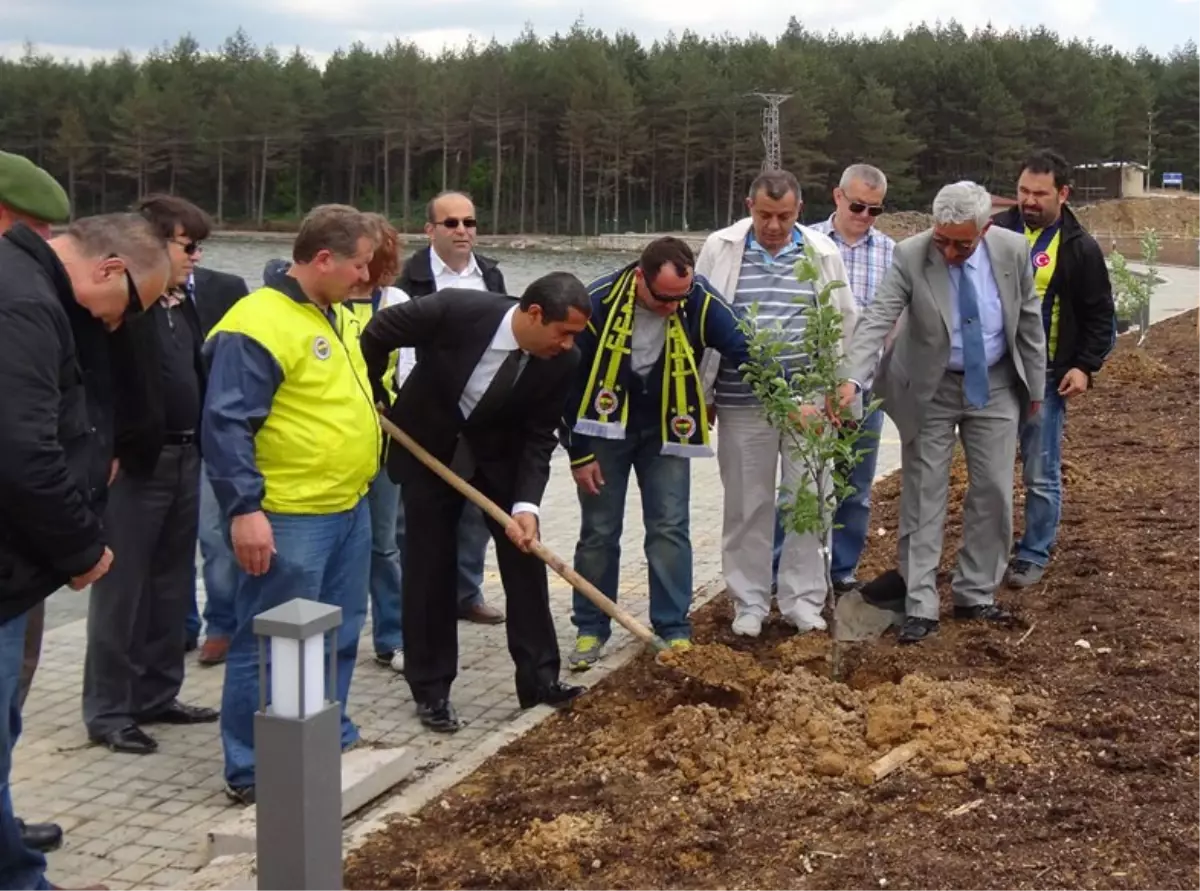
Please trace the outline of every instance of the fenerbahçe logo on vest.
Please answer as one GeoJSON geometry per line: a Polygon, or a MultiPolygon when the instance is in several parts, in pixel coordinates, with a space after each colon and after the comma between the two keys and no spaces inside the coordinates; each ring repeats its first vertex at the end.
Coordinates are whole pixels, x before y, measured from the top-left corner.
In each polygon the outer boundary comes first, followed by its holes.
{"type": "Polygon", "coordinates": [[[314,339],[313,346],[313,353],[316,358],[323,361],[328,359],[331,354],[331,346],[329,340],[323,336],[319,336],[314,339]]]}
{"type": "Polygon", "coordinates": [[[1032,263],[1035,268],[1044,268],[1050,265],[1051,260],[1049,254],[1043,250],[1034,254],[1032,258],[1032,263]]]}

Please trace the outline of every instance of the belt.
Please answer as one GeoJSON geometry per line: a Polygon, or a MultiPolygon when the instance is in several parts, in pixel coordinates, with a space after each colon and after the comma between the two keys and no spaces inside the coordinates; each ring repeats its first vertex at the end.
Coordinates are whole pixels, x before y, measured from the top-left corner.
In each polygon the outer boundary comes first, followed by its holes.
{"type": "Polygon", "coordinates": [[[197,433],[194,431],[184,431],[180,432],[165,432],[163,441],[165,445],[182,446],[191,445],[197,442],[197,433]]]}

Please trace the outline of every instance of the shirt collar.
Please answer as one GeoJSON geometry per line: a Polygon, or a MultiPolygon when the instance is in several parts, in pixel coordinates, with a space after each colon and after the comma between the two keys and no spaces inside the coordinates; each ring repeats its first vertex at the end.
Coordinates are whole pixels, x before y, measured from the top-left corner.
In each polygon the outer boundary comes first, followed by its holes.
{"type": "MultiPolygon", "coordinates": [[[[753,226],[747,233],[747,240],[746,244],[749,249],[758,251],[769,257],[775,256],[758,242],[754,234],[753,226]]],[[[792,232],[792,240],[791,245],[782,249],[779,254],[781,254],[802,244],[802,237],[799,228],[794,226],[792,232]]]]}
{"type": "Polygon", "coordinates": [[[482,274],[478,266],[474,253],[471,254],[468,264],[461,273],[456,272],[447,266],[435,249],[434,250],[431,245],[430,252],[431,269],[435,277],[442,275],[455,275],[459,276],[480,275],[482,274]]]}
{"type": "Polygon", "coordinates": [[[513,330],[513,322],[518,306],[514,304],[506,313],[496,331],[490,345],[491,349],[509,352],[520,348],[513,330]]]}

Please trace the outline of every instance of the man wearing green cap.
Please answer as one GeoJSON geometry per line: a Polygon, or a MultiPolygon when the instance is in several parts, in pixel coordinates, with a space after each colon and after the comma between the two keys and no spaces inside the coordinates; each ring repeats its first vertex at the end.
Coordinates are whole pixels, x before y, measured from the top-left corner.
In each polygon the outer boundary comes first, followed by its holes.
{"type": "MultiPolygon", "coordinates": [[[[64,189],[49,173],[22,156],[0,151],[0,236],[18,223],[23,223],[44,238],[50,237],[50,223],[67,222],[70,217],[70,202],[64,189]]],[[[23,658],[19,686],[19,703],[22,708],[39,661],[44,627],[44,600],[27,612],[23,658]]],[[[24,842],[31,848],[44,851],[55,850],[62,842],[62,829],[56,824],[25,823],[17,820],[24,842]]]]}

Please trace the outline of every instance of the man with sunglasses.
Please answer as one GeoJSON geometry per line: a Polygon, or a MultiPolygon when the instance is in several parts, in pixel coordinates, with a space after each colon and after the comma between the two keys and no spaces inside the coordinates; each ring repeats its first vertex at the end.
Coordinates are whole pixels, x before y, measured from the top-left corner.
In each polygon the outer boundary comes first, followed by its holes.
{"type": "MultiPolygon", "coordinates": [[[[650,617],[655,632],[677,650],[690,647],[693,558],[689,532],[690,458],[712,456],[698,358],[708,345],[739,367],[749,360],[746,340],[732,310],[703,276],[696,275],[693,250],[680,239],[668,236],[651,241],[637,261],[589,286],[593,312],[587,329],[576,339],[583,356],[565,410],[562,429],[581,505],[581,527],[574,568],[615,602],[619,586],[620,546],[629,476],[635,473],[641,493],[646,559],[649,569],[650,617]]],[[[611,633],[610,619],[581,594],[575,592],[572,619],[579,632],[569,666],[578,672],[596,664],[611,633]]]]}
{"type": "MultiPolygon", "coordinates": [[[[115,565],[110,537],[101,517],[114,450],[115,391],[110,332],[121,327],[129,313],[143,310],[140,294],[159,293],[167,284],[168,264],[164,242],[143,219],[129,213],[76,220],[63,234],[48,240],[24,222],[15,223],[0,239],[0,411],[0,615],[0,888],[46,888],[44,855],[30,844],[13,814],[9,783],[13,749],[19,737],[21,688],[26,632],[30,612],[64,584],[78,591],[99,580],[115,565]]],[[[34,223],[68,214],[34,196],[39,184],[29,177],[32,166],[0,158],[0,205],[34,223]],[[19,184],[4,180],[16,165],[19,184]]]]}
{"type": "Polygon", "coordinates": [[[933,228],[898,244],[893,264],[854,333],[842,367],[841,403],[850,404],[881,363],[881,348],[902,313],[908,314],[876,378],[876,388],[897,428],[902,442],[902,485],[899,554],[900,574],[906,582],[905,619],[897,639],[904,644],[918,643],[938,631],[939,599],[935,580],[942,551],[946,502],[957,430],[967,459],[968,487],[963,510],[963,540],[952,585],[955,619],[1009,624],[1013,617],[994,601],[1004,574],[1012,530],[1013,474],[1019,423],[1037,414],[1045,389],[1045,335],[1026,242],[1021,235],[991,226],[991,195],[976,183],[961,182],[942,187],[933,203],[933,228]]]}
{"type": "MultiPolygon", "coordinates": [[[[848,283],[860,313],[872,302],[876,290],[892,263],[895,240],[875,227],[874,222],[882,212],[887,189],[887,178],[881,170],[868,164],[855,164],[846,168],[833,192],[836,210],[827,220],[814,224],[813,229],[828,236],[839,249],[848,275],[848,283]]],[[[839,503],[835,516],[831,555],[831,578],[835,593],[842,594],[857,586],[855,572],[868,535],[870,512],[870,495],[878,458],[877,448],[884,418],[882,411],[876,410],[866,415],[858,425],[867,433],[857,444],[863,459],[850,470],[848,482],[854,491],[839,503]]],[[[784,538],[782,517],[777,510],[773,574],[777,577],[784,538]]],[[[870,382],[865,383],[863,395],[864,406],[871,401],[870,382]]]]}
{"type": "MultiPolygon", "coordinates": [[[[424,228],[430,244],[409,256],[395,285],[412,299],[418,299],[450,287],[507,294],[504,277],[494,260],[476,253],[477,217],[472,199],[463,192],[445,191],[432,198],[426,208],[427,221],[424,228]]],[[[481,624],[498,624],[504,621],[504,613],[485,602],[482,586],[487,545],[490,537],[482,512],[468,502],[463,509],[458,529],[458,564],[457,583],[458,615],[460,619],[481,624]]],[[[400,530],[397,545],[404,552],[403,534],[400,530]]]]}
{"type": "Polygon", "coordinates": [[[136,208],[167,243],[172,273],[165,289],[144,316],[130,323],[139,336],[134,347],[155,358],[144,374],[146,415],[138,450],[123,460],[107,504],[104,523],[120,559],[110,574],[93,586],[88,619],[88,643],[82,691],[82,711],[89,739],[116,752],[144,755],[157,751],[157,742],[141,728],[152,723],[183,724],[210,723],[219,719],[217,710],[184,704],[177,699],[184,679],[187,615],[194,596],[200,489],[199,424],[206,380],[201,355],[202,331],[196,308],[185,292],[201,242],[211,228],[206,214],[190,202],[172,195],[149,195],[136,208]]]}

